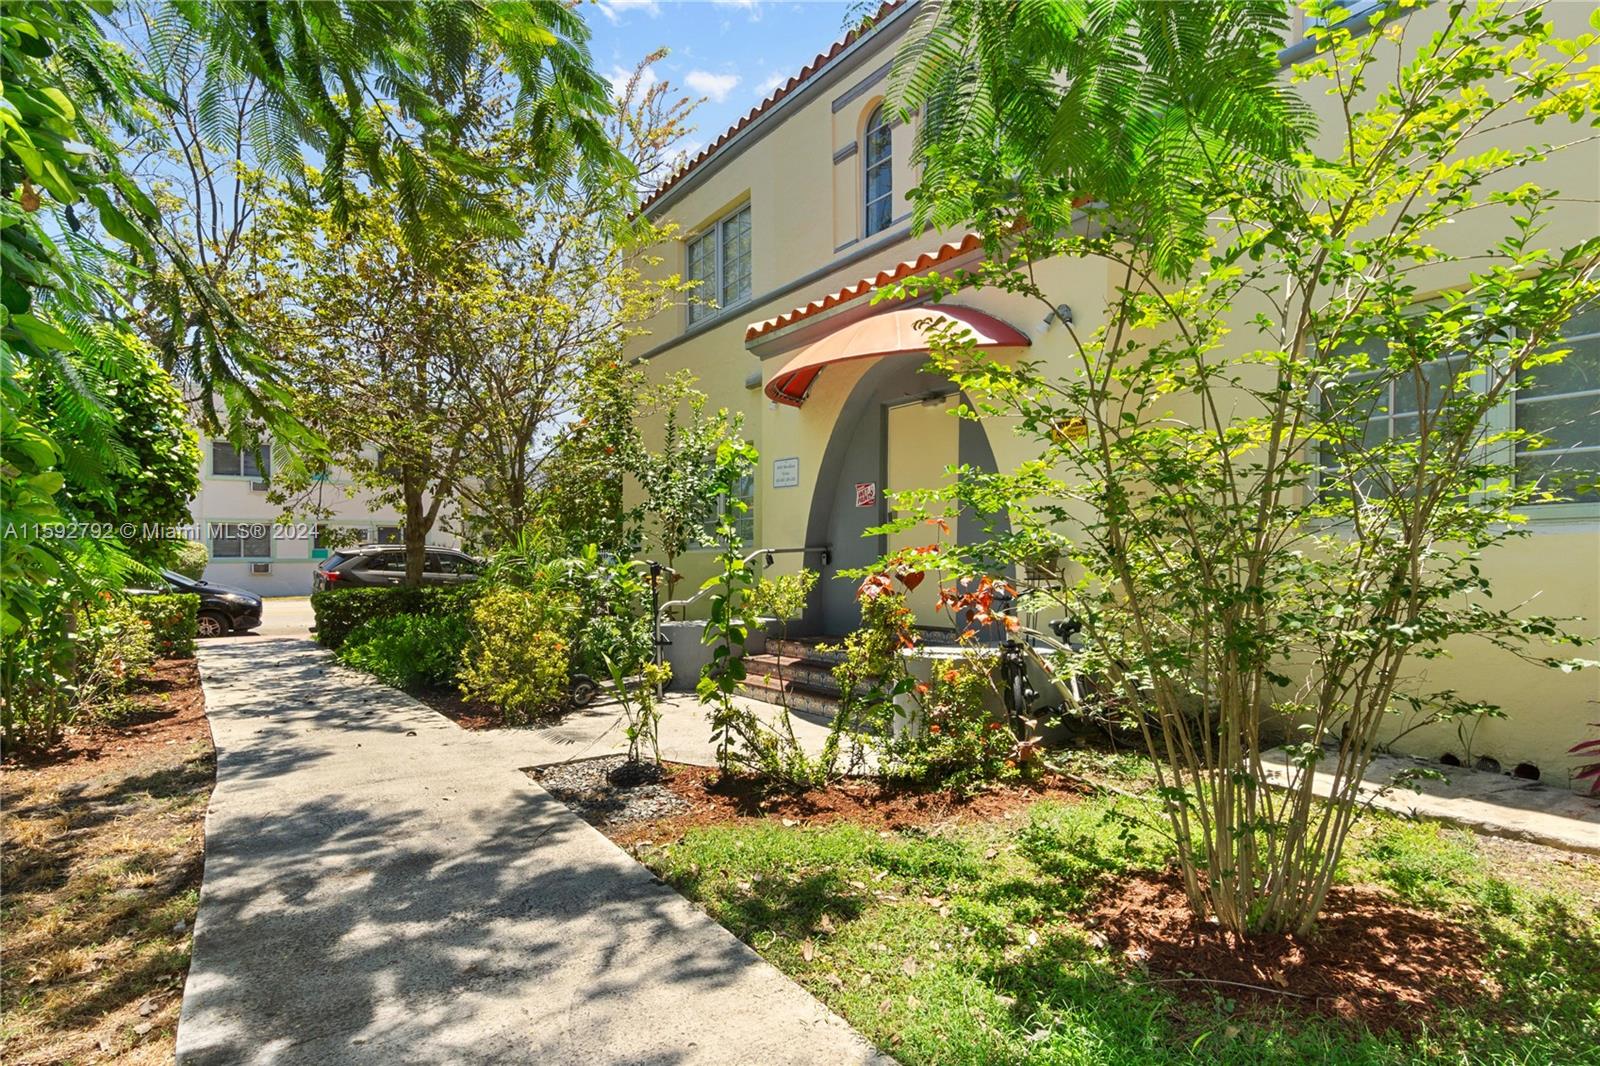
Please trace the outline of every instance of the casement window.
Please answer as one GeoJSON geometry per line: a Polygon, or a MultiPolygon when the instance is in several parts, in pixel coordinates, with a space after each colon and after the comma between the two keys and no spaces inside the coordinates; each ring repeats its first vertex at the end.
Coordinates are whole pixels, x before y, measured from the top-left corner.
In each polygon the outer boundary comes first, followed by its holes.
{"type": "MultiPolygon", "coordinates": [[[[1462,369],[1459,361],[1447,356],[1422,365],[1420,375],[1407,372],[1396,374],[1384,365],[1388,357],[1387,344],[1382,337],[1370,337],[1361,342],[1349,342],[1339,350],[1346,357],[1365,351],[1370,365],[1378,369],[1350,376],[1345,384],[1324,394],[1322,401],[1326,415],[1361,433],[1346,442],[1342,459],[1337,445],[1324,446],[1320,451],[1321,483],[1318,494],[1326,498],[1333,491],[1329,478],[1342,467],[1347,475],[1360,470],[1359,453],[1390,442],[1418,437],[1421,411],[1435,412],[1453,390],[1471,387],[1456,380],[1462,369]],[[1335,404],[1345,404],[1343,410],[1335,410],[1335,404]]],[[[1362,494],[1375,499],[1383,494],[1383,485],[1362,482],[1362,494]]]]}
{"type": "Polygon", "coordinates": [[[271,558],[272,544],[270,523],[257,521],[245,523],[215,523],[211,525],[210,553],[213,559],[254,560],[267,560],[271,558]]]}
{"type": "Polygon", "coordinates": [[[397,525],[381,525],[376,527],[374,542],[380,544],[402,544],[402,528],[397,525]]]}
{"type": "MultiPolygon", "coordinates": [[[[1519,371],[1515,395],[1488,414],[1486,434],[1516,429],[1537,435],[1538,440],[1522,440],[1501,450],[1496,461],[1513,463],[1518,487],[1536,485],[1549,491],[1552,498],[1529,506],[1555,511],[1557,504],[1600,504],[1600,308],[1575,316],[1564,328],[1557,346],[1571,349],[1561,362],[1519,371]]],[[[1385,369],[1350,377],[1351,388],[1333,390],[1344,397],[1354,392],[1362,397],[1340,414],[1347,424],[1362,429],[1360,438],[1349,443],[1350,452],[1415,437],[1419,430],[1419,409],[1437,410],[1449,391],[1481,387],[1456,378],[1463,368],[1449,356],[1424,365],[1419,383],[1415,374],[1399,373],[1377,385],[1370,395],[1360,393],[1360,383],[1393,374],[1385,369]]],[[[1380,365],[1388,352],[1382,338],[1370,338],[1346,351],[1365,350],[1372,365],[1380,365]]],[[[1357,467],[1360,463],[1348,456],[1345,464],[1338,463],[1335,449],[1322,448],[1321,469],[1329,474],[1340,466],[1357,467]]],[[[1320,495],[1330,492],[1325,480],[1320,495]]],[[[1378,494],[1365,485],[1368,496],[1378,494]]],[[[1332,401],[1324,396],[1325,411],[1332,401]]]]}
{"type": "Polygon", "coordinates": [[[864,234],[869,236],[887,228],[892,220],[892,132],[881,105],[871,115],[866,124],[862,154],[864,170],[864,234]]]}
{"type": "Polygon", "coordinates": [[[1511,414],[1514,428],[1538,435],[1545,446],[1537,447],[1530,441],[1516,442],[1514,460],[1518,485],[1537,484],[1568,502],[1600,503],[1600,307],[1579,314],[1566,324],[1559,347],[1571,349],[1561,363],[1521,370],[1511,414]]]}
{"type": "Polygon", "coordinates": [[[257,450],[242,452],[227,440],[213,440],[211,447],[212,455],[211,472],[213,476],[227,476],[246,477],[265,481],[270,475],[270,454],[265,446],[257,450]]]}
{"type": "Polygon", "coordinates": [[[747,204],[709,225],[703,234],[689,242],[687,250],[687,276],[700,283],[689,299],[688,310],[690,324],[703,319],[720,309],[731,308],[751,296],[751,207],[747,204]]]}
{"type": "Polygon", "coordinates": [[[720,497],[712,510],[706,517],[703,527],[703,531],[706,545],[715,544],[720,525],[729,508],[729,499],[737,499],[746,506],[734,518],[735,535],[747,548],[753,545],[755,525],[755,476],[753,472],[742,476],[735,485],[731,496],[720,497]]]}

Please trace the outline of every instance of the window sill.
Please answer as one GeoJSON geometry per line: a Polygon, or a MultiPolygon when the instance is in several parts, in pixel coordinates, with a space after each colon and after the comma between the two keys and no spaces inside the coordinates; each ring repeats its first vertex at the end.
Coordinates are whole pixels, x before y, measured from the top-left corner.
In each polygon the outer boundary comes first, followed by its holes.
{"type": "Polygon", "coordinates": [[[1596,525],[1600,525],[1600,502],[1570,502],[1534,505],[1515,509],[1514,513],[1526,518],[1528,528],[1546,532],[1591,532],[1596,525]]]}
{"type": "Polygon", "coordinates": [[[707,317],[698,319],[691,324],[687,325],[679,339],[685,339],[698,335],[723,324],[730,319],[735,318],[741,310],[748,308],[752,302],[748,297],[736,304],[718,309],[707,317]]]}

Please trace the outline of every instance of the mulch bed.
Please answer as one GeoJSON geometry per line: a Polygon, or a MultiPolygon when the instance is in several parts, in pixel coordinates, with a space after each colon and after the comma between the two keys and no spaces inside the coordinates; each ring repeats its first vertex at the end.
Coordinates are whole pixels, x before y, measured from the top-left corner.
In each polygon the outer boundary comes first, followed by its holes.
{"type": "Polygon", "coordinates": [[[683,813],[644,824],[617,822],[607,826],[608,836],[624,845],[649,837],[681,833],[689,829],[755,818],[779,818],[786,824],[821,825],[846,821],[876,829],[895,830],[966,818],[981,820],[1000,818],[1050,796],[1065,797],[1083,795],[1083,787],[1062,778],[1048,778],[1036,783],[997,787],[971,795],[949,790],[896,787],[865,779],[845,779],[822,789],[774,789],[768,781],[751,775],[723,774],[712,768],[669,764],[664,786],[686,805],[683,813]]]}
{"type": "Polygon", "coordinates": [[[414,697],[436,712],[443,715],[465,729],[475,731],[504,727],[504,719],[495,709],[484,704],[466,700],[451,688],[435,689],[425,689],[412,693],[414,697]]]}
{"type": "Polygon", "coordinates": [[[61,742],[44,751],[5,756],[6,769],[36,771],[30,781],[37,786],[58,775],[67,779],[81,778],[87,772],[98,774],[118,770],[126,765],[147,763],[151,756],[175,747],[181,749],[198,740],[211,741],[195,659],[162,659],[155,663],[148,678],[138,682],[133,698],[136,709],[111,724],[91,723],[69,728],[61,742]],[[60,774],[50,772],[59,766],[60,774]]]}
{"type": "Polygon", "coordinates": [[[1445,917],[1407,908],[1374,887],[1336,888],[1330,892],[1314,934],[1304,939],[1285,934],[1239,939],[1191,913],[1178,873],[1171,871],[1123,876],[1104,889],[1086,922],[1140,969],[1184,998],[1209,1001],[1217,995],[1245,1004],[1312,1012],[1360,1022],[1374,1031],[1416,1032],[1440,1007],[1462,1005],[1494,996],[1499,991],[1481,964],[1487,948],[1471,931],[1445,917]]]}

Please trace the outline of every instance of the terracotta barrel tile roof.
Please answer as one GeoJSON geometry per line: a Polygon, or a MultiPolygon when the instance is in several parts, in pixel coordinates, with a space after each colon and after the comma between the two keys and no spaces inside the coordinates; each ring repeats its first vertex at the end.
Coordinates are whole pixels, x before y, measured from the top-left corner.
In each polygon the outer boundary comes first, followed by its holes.
{"type": "Polygon", "coordinates": [[[856,28],[833,44],[826,52],[820,53],[796,75],[791,78],[670,176],[641,203],[640,211],[646,211],[669,190],[752,122],[823,69],[892,11],[901,6],[909,0],[887,0],[876,12],[865,20],[866,29],[856,28]]]}
{"type": "Polygon", "coordinates": [[[885,269],[820,298],[769,319],[748,325],[745,337],[747,342],[818,313],[865,295],[882,286],[912,275],[925,272],[943,263],[981,247],[982,241],[976,233],[970,233],[956,241],[949,242],[885,269]]]}

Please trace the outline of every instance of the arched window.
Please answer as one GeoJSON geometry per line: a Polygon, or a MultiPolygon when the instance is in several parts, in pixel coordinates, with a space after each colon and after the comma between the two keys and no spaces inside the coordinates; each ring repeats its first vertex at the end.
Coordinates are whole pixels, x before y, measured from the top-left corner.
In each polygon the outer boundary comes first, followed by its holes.
{"type": "Polygon", "coordinates": [[[864,195],[864,229],[867,236],[887,228],[891,221],[892,195],[892,145],[891,130],[880,105],[870,116],[865,129],[863,155],[865,172],[864,195]]]}

